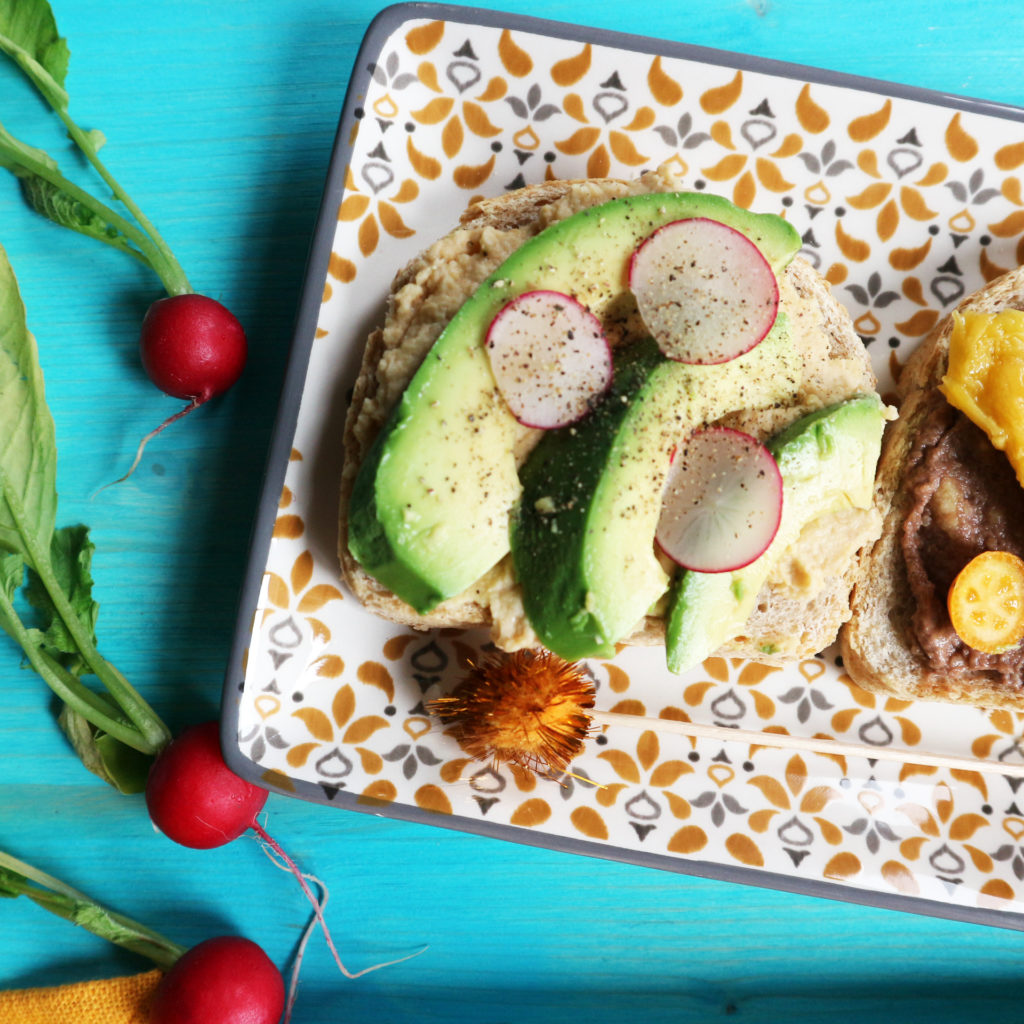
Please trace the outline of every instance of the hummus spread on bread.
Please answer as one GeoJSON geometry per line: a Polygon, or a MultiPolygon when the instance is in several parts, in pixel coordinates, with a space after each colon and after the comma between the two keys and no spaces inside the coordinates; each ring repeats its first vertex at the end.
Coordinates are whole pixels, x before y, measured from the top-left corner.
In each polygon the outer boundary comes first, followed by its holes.
{"type": "MultiPolygon", "coordinates": [[[[683,184],[662,168],[633,181],[551,182],[549,186],[535,186],[535,202],[504,216],[493,215],[501,200],[480,199],[467,209],[459,226],[407,265],[394,280],[384,325],[371,336],[347,425],[346,446],[364,453],[436,339],[477,285],[511,254],[547,226],[580,210],[626,195],[681,190],[683,184]]],[[[797,257],[780,277],[780,307],[790,318],[792,336],[802,361],[803,379],[797,404],[729,415],[722,422],[765,439],[806,413],[875,389],[876,383],[857,337],[817,272],[797,257]],[[823,345],[823,331],[845,338],[843,344],[823,345]]],[[[856,552],[878,536],[881,520],[876,509],[849,509],[809,525],[800,541],[783,555],[762,594],[770,591],[773,599],[758,602],[769,638],[753,631],[765,661],[801,650],[801,636],[781,627],[775,637],[770,627],[779,606],[805,604],[834,577],[847,577],[856,552]]],[[[425,622],[411,613],[404,619],[390,605],[386,616],[415,626],[490,624],[494,643],[507,651],[538,644],[527,620],[508,555],[466,591],[441,603],[425,622]]],[[[639,334],[642,328],[634,306],[605,326],[613,346],[639,334]]],[[[661,643],[665,632],[655,607],[628,640],[632,643],[661,643]]],[[[522,465],[541,432],[519,426],[515,443],[516,465],[522,465]]],[[[357,581],[356,595],[371,607],[387,593],[369,577],[357,581]]],[[[358,469],[358,458],[346,458],[342,492],[358,469]]],[[[849,586],[837,586],[835,600],[847,601],[849,586]]]]}

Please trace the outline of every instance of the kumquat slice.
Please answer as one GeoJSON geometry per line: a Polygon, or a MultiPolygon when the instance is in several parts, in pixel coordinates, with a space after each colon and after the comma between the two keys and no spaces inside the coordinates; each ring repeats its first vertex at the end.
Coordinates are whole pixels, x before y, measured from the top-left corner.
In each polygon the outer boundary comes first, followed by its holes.
{"type": "Polygon", "coordinates": [[[953,627],[965,644],[983,653],[1000,654],[1016,646],[1024,639],[1024,560],[1010,553],[1001,551],[989,551],[976,556],[960,571],[949,590],[948,607],[953,627]]]}

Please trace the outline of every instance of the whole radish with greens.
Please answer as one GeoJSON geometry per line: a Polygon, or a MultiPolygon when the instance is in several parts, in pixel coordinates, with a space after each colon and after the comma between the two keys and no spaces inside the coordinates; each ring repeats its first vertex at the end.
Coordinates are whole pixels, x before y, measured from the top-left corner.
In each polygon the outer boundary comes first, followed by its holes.
{"type": "MultiPolygon", "coordinates": [[[[318,880],[303,874],[256,820],[268,794],[231,773],[220,754],[216,722],[185,731],[174,744],[167,727],[114,665],[97,651],[95,631],[99,608],[92,595],[92,546],[86,526],[57,528],[56,451],[54,423],[46,403],[42,371],[12,268],[0,247],[0,624],[61,702],[60,723],[85,765],[124,793],[146,791],[153,821],[177,842],[200,848],[222,845],[250,829],[297,877],[315,912],[299,946],[287,1002],[280,973],[259,946],[237,936],[215,936],[188,951],[131,920],[107,910],[57,880],[0,851],[0,897],[26,896],[45,908],[152,959],[166,974],[153,1000],[152,1024],[275,1024],[290,1017],[301,956],[313,925],[320,923],[339,968],[350,978],[387,965],[382,963],[353,974],[342,965],[323,919],[326,890],[318,880]],[[37,621],[27,624],[21,604],[30,605],[37,621]],[[307,877],[325,893],[319,900],[307,884],[307,877]]],[[[170,423],[232,387],[244,368],[247,352],[245,333],[237,319],[218,301],[196,293],[165,241],[99,159],[103,134],[82,129],[70,118],[65,81],[70,53],[45,0],[0,0],[0,48],[36,87],[125,212],[119,211],[68,180],[51,156],[20,141],[0,125],[0,164],[16,175],[28,205],[52,221],[128,253],[157,274],[167,294],[151,304],[141,327],[140,356],[147,375],[167,394],[189,402],[142,441],[127,475],[135,469],[147,441],[170,423]]]]}
{"type": "Polygon", "coordinates": [[[180,844],[198,849],[224,845],[251,829],[297,878],[342,972],[353,978],[375,967],[353,974],[341,964],[322,913],[327,898],[318,899],[295,863],[257,821],[268,794],[231,771],[221,755],[218,722],[210,721],[185,730],[172,742],[167,726],[117,669],[96,648],[95,630],[99,609],[92,596],[91,562],[93,550],[86,526],[56,528],[56,449],[54,423],[45,399],[42,373],[12,268],[0,246],[0,454],[0,628],[20,646],[29,664],[62,702],[61,725],[86,767],[124,793],[145,792],[152,820],[162,832],[180,844]],[[22,592],[40,620],[33,626],[27,625],[15,603],[22,592]]]}
{"type": "Polygon", "coordinates": [[[141,364],[154,384],[168,395],[189,401],[184,409],[168,417],[141,442],[126,477],[135,469],[147,442],[168,425],[231,387],[239,377],[247,359],[247,342],[241,323],[225,306],[211,298],[195,293],[166,241],[106,167],[98,154],[106,139],[100,131],[82,129],[70,116],[66,78],[70,55],[66,41],[59,35],[53,12],[46,0],[0,0],[0,49],[23,72],[60,119],[71,138],[123,209],[123,214],[67,178],[50,155],[15,138],[0,125],[0,164],[18,177],[25,200],[37,212],[60,225],[96,239],[130,255],[155,272],[167,295],[155,301],[144,318],[140,335],[141,364]]]}

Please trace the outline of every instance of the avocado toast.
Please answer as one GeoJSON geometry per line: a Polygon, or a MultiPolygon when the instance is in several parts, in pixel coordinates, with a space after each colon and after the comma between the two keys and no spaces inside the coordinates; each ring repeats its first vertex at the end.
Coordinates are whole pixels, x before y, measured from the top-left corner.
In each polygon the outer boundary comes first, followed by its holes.
{"type": "MultiPolygon", "coordinates": [[[[389,619],[419,628],[489,626],[495,645],[507,650],[544,644],[569,657],[609,656],[620,643],[663,644],[680,580],[688,579],[655,547],[653,532],[671,449],[689,431],[718,422],[765,440],[854,396],[871,396],[870,434],[880,437],[884,412],[863,345],[823,279],[797,255],[799,234],[781,218],[745,212],[714,196],[683,191],[670,175],[654,171],[635,181],[550,182],[470,205],[457,228],[404,268],[394,280],[384,325],[369,338],[347,418],[340,514],[339,552],[344,578],[364,606],[389,619]],[[652,353],[644,370],[641,351],[649,336],[624,279],[633,249],[657,227],[690,216],[724,222],[756,244],[778,278],[778,316],[766,338],[749,352],[718,366],[689,366],[652,353]],[[556,430],[531,430],[511,416],[489,371],[483,342],[490,320],[513,293],[550,286],[578,298],[602,320],[617,362],[612,388],[584,419],[556,430]],[[555,482],[579,488],[588,473],[594,480],[582,520],[577,502],[546,493],[555,482]],[[635,521],[622,520],[621,494],[637,490],[635,521]],[[645,468],[623,476],[615,464],[624,460],[645,468]],[[609,424],[610,398],[627,414],[609,424]],[[553,526],[556,540],[546,546],[535,541],[553,526]],[[558,638],[576,630],[572,643],[558,638]]],[[[849,612],[849,592],[859,570],[859,552],[877,536],[881,521],[870,500],[841,488],[840,501],[805,504],[816,513],[790,519],[790,544],[773,552],[762,582],[738,602],[738,585],[713,607],[716,624],[684,652],[691,660],[718,650],[774,661],[812,654],[830,644],[849,612]]],[[[847,453],[874,469],[872,446],[854,444],[847,453]]]]}

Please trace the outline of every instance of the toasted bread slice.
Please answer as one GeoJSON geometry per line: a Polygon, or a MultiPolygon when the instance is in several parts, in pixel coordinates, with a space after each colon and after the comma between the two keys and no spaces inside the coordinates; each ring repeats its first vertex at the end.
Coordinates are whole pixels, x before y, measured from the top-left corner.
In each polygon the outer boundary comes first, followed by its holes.
{"type": "MultiPolygon", "coordinates": [[[[347,512],[352,483],[363,456],[431,344],[475,286],[514,250],[550,224],[582,208],[634,193],[679,190],[683,185],[666,172],[654,171],[633,182],[611,180],[553,181],[471,204],[458,227],[405,266],[394,279],[383,326],[370,336],[347,416],[339,521],[339,555],[343,577],[354,595],[371,611],[395,622],[418,628],[489,626],[496,646],[509,650],[538,644],[524,614],[509,556],[466,591],[421,616],[365,573],[347,551],[347,512]]],[[[729,653],[771,662],[812,655],[834,642],[839,628],[850,614],[849,594],[860,565],[859,553],[869,547],[881,529],[881,515],[875,510],[856,510],[859,514],[840,517],[816,534],[814,564],[807,566],[798,554],[782,561],[774,578],[764,587],[746,632],[727,647],[729,653]]],[[[729,416],[728,422],[762,438],[772,435],[806,412],[876,389],[876,382],[865,349],[846,312],[832,296],[829,285],[804,259],[796,258],[779,281],[784,305],[804,356],[805,378],[798,399],[789,406],[729,416]]],[[[648,615],[626,642],[651,645],[664,642],[664,625],[659,615],[648,615]]],[[[530,432],[524,430],[522,458],[530,448],[530,432]]]]}
{"type": "MultiPolygon", "coordinates": [[[[876,504],[886,511],[882,534],[867,557],[864,575],[854,588],[851,600],[853,615],[839,635],[845,668],[858,685],[871,691],[912,699],[967,703],[989,708],[1024,709],[1024,679],[1018,674],[1016,686],[985,657],[967,650],[952,650],[950,662],[938,662],[929,652],[930,642],[914,621],[924,602],[912,586],[904,545],[904,534],[916,500],[914,486],[908,486],[908,474],[915,468],[923,443],[931,443],[938,421],[947,426],[962,418],[960,430],[977,430],[947,402],[938,387],[946,371],[953,321],[951,315],[940,322],[907,361],[898,379],[899,419],[887,427],[876,482],[876,504]]],[[[957,309],[992,313],[1009,308],[1024,309],[1024,267],[1000,277],[961,303],[957,309]]],[[[946,615],[944,643],[956,642],[945,608],[945,592],[936,592],[930,606],[934,615],[946,615]]],[[[1021,488],[1017,517],[1024,521],[1024,492],[1021,488]]],[[[991,449],[996,460],[1005,458],[991,449]]]]}

